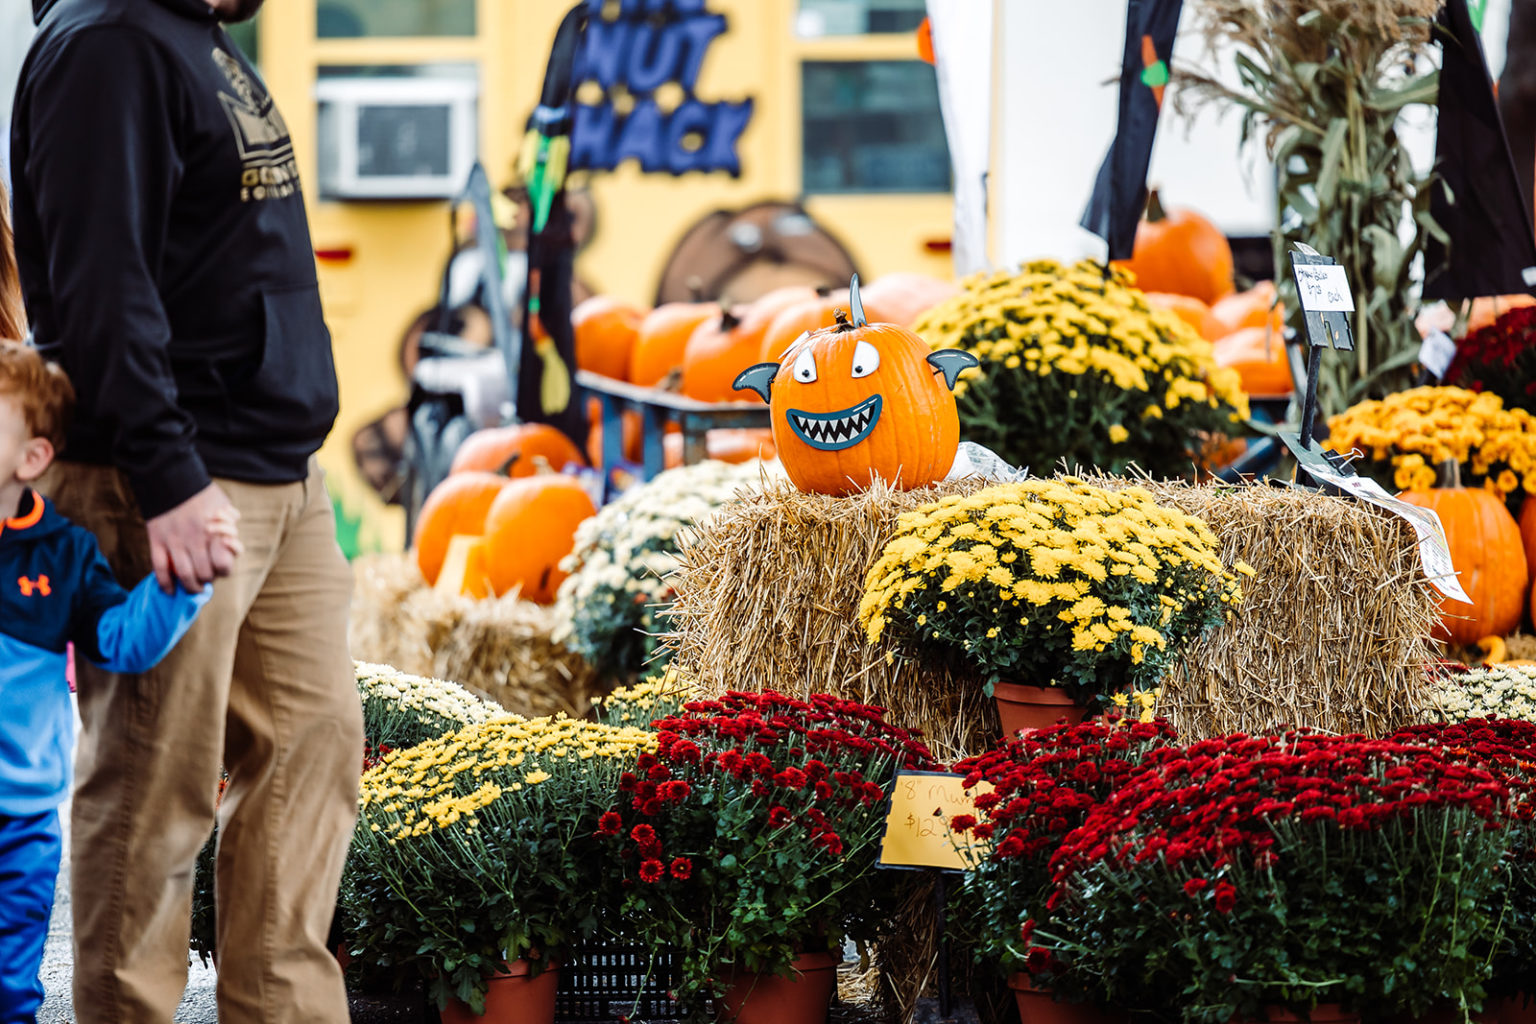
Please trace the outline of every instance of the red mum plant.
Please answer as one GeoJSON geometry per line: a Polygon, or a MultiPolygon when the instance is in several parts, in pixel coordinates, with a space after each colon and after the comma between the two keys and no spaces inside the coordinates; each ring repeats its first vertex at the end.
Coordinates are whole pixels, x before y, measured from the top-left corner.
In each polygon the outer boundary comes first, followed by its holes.
{"type": "Polygon", "coordinates": [[[682,1005],[702,1014],[733,972],[785,973],[799,953],[839,950],[846,936],[876,938],[894,886],[909,884],[906,873],[875,873],[885,813],[885,784],[897,768],[932,770],[939,766],[916,735],[885,722],[884,710],[821,694],[802,700],[770,693],[730,693],[717,700],[688,703],[681,714],[654,722],[659,747],[622,778],[616,814],[624,824],[599,830],[615,848],[626,880],[625,916],[648,943],[683,954],[677,995],[682,1005]]]}
{"type": "Polygon", "coordinates": [[[1528,810],[1536,797],[1536,723],[1507,719],[1475,719],[1460,723],[1415,726],[1401,731],[1393,738],[1441,747],[1448,757],[1476,765],[1500,777],[1524,806],[1505,826],[1504,834],[1508,842],[1505,868],[1498,877],[1507,892],[1502,933],[1490,935],[1479,947],[1488,949],[1494,971],[1487,987],[1490,996],[1536,1001],[1536,827],[1528,810]]]}
{"type": "Polygon", "coordinates": [[[1028,943],[1021,936],[1021,923],[1042,909],[1051,887],[1050,862],[1065,838],[1082,825],[1091,812],[1134,776],[1147,752],[1171,742],[1177,734],[1165,720],[1146,723],[1093,721],[1039,731],[956,765],[970,790],[987,783],[993,788],[975,797],[979,819],[961,815],[951,820],[952,829],[992,843],[990,855],[965,876],[956,897],[955,924],[980,956],[995,961],[1006,974],[1024,970],[1028,943]]]}
{"type": "Polygon", "coordinates": [[[1521,408],[1536,414],[1536,307],[1526,306],[1513,309],[1500,316],[1491,324],[1470,333],[1458,343],[1456,356],[1447,372],[1446,383],[1480,392],[1487,391],[1500,395],[1506,408],[1521,408]]]}
{"type": "Polygon", "coordinates": [[[1064,842],[1052,861],[1055,888],[1029,929],[1028,962],[1042,966],[1043,980],[1066,994],[1204,1024],[1261,1018],[1266,1006],[1307,1012],[1320,1003],[1339,1003],[1374,1014],[1421,1016],[1436,1004],[1479,1007],[1490,972],[1486,940],[1502,928],[1505,890],[1499,879],[1509,848],[1509,826],[1531,812],[1504,775],[1435,744],[1294,733],[1277,737],[1228,736],[1148,753],[1145,769],[1116,791],[1064,842]]]}

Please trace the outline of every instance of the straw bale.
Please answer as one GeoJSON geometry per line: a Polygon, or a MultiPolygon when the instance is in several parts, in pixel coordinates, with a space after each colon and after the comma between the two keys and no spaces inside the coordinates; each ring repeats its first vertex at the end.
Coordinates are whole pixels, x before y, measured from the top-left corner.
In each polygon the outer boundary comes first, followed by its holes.
{"type": "Polygon", "coordinates": [[[562,711],[576,718],[584,715],[599,691],[596,678],[584,660],[550,639],[555,623],[554,610],[510,595],[488,600],[441,594],[426,585],[410,558],[400,555],[381,555],[358,559],[354,566],[355,584],[350,626],[351,655],[361,660],[391,665],[402,671],[453,681],[519,715],[542,716],[562,711]]]}
{"type": "MultiPolygon", "coordinates": [[[[1238,619],[1197,643],[1167,680],[1160,710],[1191,738],[1286,724],[1377,735],[1411,721],[1427,696],[1424,668],[1431,656],[1428,634],[1436,615],[1436,599],[1422,572],[1411,529],[1399,519],[1364,504],[1293,488],[1134,481],[1148,487],[1159,500],[1205,519],[1221,541],[1223,561],[1246,560],[1259,574],[1244,581],[1246,598],[1238,619]]],[[[856,618],[866,572],[888,539],[900,513],[949,493],[970,493],[987,483],[973,478],[906,493],[880,488],[845,498],[800,493],[786,484],[772,484],[725,507],[684,546],[670,625],[677,666],[706,691],[773,688],[792,693],[829,692],[887,707],[898,724],[922,730],[938,757],[951,759],[983,751],[999,736],[995,709],[977,681],[958,665],[940,665],[893,646],[866,644],[856,618]]],[[[1133,480],[1096,479],[1105,486],[1125,486],[1133,480]]]]}
{"type": "MultiPolygon", "coordinates": [[[[1150,490],[1159,502],[1204,519],[1221,542],[1223,562],[1247,561],[1258,574],[1244,581],[1244,601],[1238,619],[1196,642],[1168,676],[1158,711],[1170,718],[1182,736],[1195,737],[1295,726],[1379,736],[1417,720],[1430,701],[1427,666],[1435,657],[1429,633],[1438,617],[1438,596],[1424,575],[1414,532],[1403,519],[1361,502],[1293,487],[1134,481],[1150,490]]],[[[1101,478],[1093,481],[1107,487],[1134,482],[1101,478]]]]}

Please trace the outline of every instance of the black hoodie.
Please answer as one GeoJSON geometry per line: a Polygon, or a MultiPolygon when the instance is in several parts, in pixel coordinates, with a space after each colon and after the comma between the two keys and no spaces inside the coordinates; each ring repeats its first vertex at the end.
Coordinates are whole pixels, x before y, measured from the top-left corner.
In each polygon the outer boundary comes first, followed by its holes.
{"type": "Polygon", "coordinates": [[[337,389],[329,336],[322,317],[311,245],[289,134],[263,83],[229,39],[205,0],[32,0],[40,28],[24,63],[14,109],[12,139],[16,245],[27,309],[39,348],[69,372],[81,399],[69,446],[70,458],[116,465],[126,473],[146,518],[168,510],[206,486],[212,475],[261,484],[299,481],[336,417],[337,389]]]}

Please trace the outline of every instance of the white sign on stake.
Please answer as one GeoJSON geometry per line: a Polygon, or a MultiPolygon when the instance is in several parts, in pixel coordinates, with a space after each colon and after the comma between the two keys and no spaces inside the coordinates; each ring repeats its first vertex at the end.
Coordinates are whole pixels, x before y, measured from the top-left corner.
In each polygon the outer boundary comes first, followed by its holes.
{"type": "Polygon", "coordinates": [[[1392,512],[1409,522],[1417,535],[1420,554],[1428,581],[1445,597],[1466,603],[1472,602],[1458,581],[1443,526],[1435,512],[1403,501],[1391,495],[1375,481],[1368,478],[1325,471],[1319,467],[1307,466],[1308,473],[1362,500],[1392,512]]]}
{"type": "Polygon", "coordinates": [[[1419,353],[1418,362],[1438,380],[1443,380],[1457,353],[1457,347],[1453,339],[1444,331],[1435,331],[1423,339],[1419,353]]]}
{"type": "Polygon", "coordinates": [[[1298,264],[1293,267],[1297,286],[1301,293],[1302,305],[1309,312],[1317,313],[1338,311],[1353,312],[1355,308],[1347,276],[1343,267],[1337,264],[1323,265],[1298,264]]]}

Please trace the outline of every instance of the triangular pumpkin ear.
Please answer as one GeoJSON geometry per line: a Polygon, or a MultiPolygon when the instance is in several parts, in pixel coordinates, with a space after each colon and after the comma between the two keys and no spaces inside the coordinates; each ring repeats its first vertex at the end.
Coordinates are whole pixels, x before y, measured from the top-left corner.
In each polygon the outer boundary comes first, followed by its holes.
{"type": "Polygon", "coordinates": [[[946,349],[933,352],[927,358],[927,362],[944,375],[946,385],[953,391],[960,371],[979,366],[979,360],[972,354],[956,349],[946,349]]]}
{"type": "Polygon", "coordinates": [[[780,363],[758,363],[741,372],[733,382],[733,390],[750,390],[758,393],[765,403],[771,402],[771,385],[780,368],[780,363]]]}

